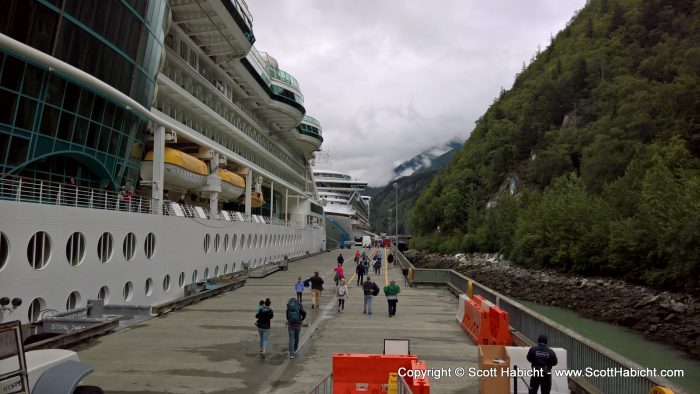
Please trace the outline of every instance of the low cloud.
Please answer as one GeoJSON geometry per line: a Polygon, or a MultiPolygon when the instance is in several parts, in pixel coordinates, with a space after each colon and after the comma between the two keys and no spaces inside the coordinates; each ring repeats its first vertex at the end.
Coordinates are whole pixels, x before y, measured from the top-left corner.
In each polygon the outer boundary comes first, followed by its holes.
{"type": "Polygon", "coordinates": [[[500,92],[501,87],[509,88],[524,62],[528,62],[539,46],[543,48],[585,2],[581,0],[563,2],[554,0],[470,2],[451,0],[432,3],[397,0],[316,0],[272,1],[252,0],[247,3],[252,13],[257,49],[268,52],[278,60],[280,67],[298,78],[304,96],[307,113],[320,121],[323,127],[324,143],[322,148],[330,153],[332,169],[346,172],[375,186],[386,184],[393,176],[393,163],[407,160],[430,147],[455,139],[465,140],[479,118],[500,92]]]}

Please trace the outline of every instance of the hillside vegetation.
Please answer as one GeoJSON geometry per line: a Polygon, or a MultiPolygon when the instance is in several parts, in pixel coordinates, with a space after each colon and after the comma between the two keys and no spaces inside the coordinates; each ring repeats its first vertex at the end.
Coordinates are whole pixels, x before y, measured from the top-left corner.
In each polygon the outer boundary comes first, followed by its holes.
{"type": "Polygon", "coordinates": [[[700,293],[700,79],[700,0],[592,0],[560,31],[545,50],[537,52],[530,64],[517,75],[512,90],[503,91],[477,123],[467,142],[418,199],[412,211],[413,247],[448,253],[460,251],[500,252],[517,264],[592,275],[613,276],[662,288],[700,293]]]}

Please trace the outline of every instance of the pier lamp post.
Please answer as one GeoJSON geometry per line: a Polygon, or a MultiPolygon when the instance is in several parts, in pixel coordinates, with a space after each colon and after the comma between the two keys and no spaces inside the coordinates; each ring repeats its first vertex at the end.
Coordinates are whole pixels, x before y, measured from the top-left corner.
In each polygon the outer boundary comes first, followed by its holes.
{"type": "Polygon", "coordinates": [[[393,186],[395,190],[395,238],[396,246],[398,249],[398,184],[393,182],[393,186]]]}

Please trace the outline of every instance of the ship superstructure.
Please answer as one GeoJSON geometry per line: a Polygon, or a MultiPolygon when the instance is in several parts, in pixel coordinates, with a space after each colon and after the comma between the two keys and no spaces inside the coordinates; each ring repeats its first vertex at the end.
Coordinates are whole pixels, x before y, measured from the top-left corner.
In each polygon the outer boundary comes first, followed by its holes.
{"type": "Polygon", "coordinates": [[[370,197],[361,195],[368,183],[352,179],[350,175],[336,171],[315,169],[313,173],[316,181],[316,188],[320,197],[325,203],[325,213],[330,219],[326,226],[327,238],[331,245],[348,241],[353,242],[361,242],[361,238],[369,228],[370,213],[369,208],[370,197]]]}
{"type": "Polygon", "coordinates": [[[0,296],[23,298],[24,302],[15,315],[23,321],[37,321],[44,314],[84,306],[88,299],[99,298],[110,304],[153,305],[181,297],[188,284],[325,249],[325,221],[321,202],[317,199],[309,163],[323,141],[321,124],[307,114],[299,84],[270,54],[256,50],[251,15],[243,0],[164,0],[83,2],[32,0],[11,2],[0,14],[0,211],[0,296]]]}

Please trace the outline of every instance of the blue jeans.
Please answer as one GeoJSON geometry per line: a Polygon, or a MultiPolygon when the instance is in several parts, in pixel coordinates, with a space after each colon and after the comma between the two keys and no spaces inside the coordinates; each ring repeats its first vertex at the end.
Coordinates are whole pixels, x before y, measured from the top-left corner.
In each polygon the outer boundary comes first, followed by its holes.
{"type": "Polygon", "coordinates": [[[289,354],[291,355],[295,355],[297,351],[299,344],[299,339],[301,328],[302,327],[297,327],[295,328],[288,328],[289,338],[289,354]]]}
{"type": "Polygon", "coordinates": [[[373,295],[369,294],[371,295],[364,295],[364,311],[369,314],[372,314],[372,305],[373,295]]]}
{"type": "Polygon", "coordinates": [[[267,348],[270,330],[271,329],[260,329],[259,327],[258,332],[259,330],[260,342],[260,348],[265,349],[267,348]]]}

